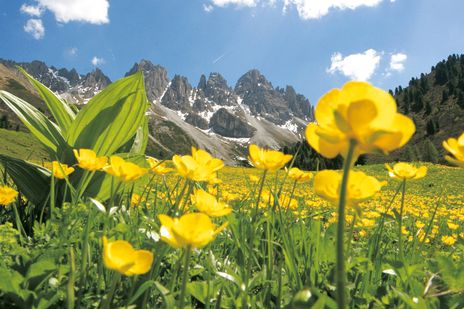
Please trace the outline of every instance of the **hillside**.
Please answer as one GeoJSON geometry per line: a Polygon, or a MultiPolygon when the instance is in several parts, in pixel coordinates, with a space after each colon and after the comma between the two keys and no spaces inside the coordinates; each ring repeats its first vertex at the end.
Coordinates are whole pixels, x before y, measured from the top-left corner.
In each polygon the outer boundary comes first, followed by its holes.
{"type": "MultiPolygon", "coordinates": [[[[125,75],[129,75],[141,70],[144,74],[146,92],[151,105],[147,114],[149,121],[150,134],[147,152],[160,158],[169,158],[176,153],[184,154],[190,151],[191,146],[202,147],[229,164],[238,164],[246,155],[248,143],[253,143],[272,148],[279,148],[297,141],[308,122],[313,120],[313,109],[308,99],[297,93],[293,87],[287,85],[285,88],[275,87],[257,70],[250,70],[239,79],[234,87],[230,86],[223,76],[215,71],[207,76],[201,74],[197,86],[193,86],[186,77],[179,75],[169,78],[166,69],[147,60],[140,60],[125,75]]],[[[17,63],[13,61],[0,59],[0,80],[4,80],[0,88],[14,93],[30,102],[40,110],[44,110],[34,91],[23,80],[17,68],[19,65],[67,102],[81,108],[96,94],[107,86],[110,81],[101,70],[97,69],[85,75],[79,73],[74,69],[56,68],[39,61],[33,61],[29,63],[17,63]]],[[[23,130],[16,117],[0,101],[0,125],[4,123],[3,128],[23,130]]]]}

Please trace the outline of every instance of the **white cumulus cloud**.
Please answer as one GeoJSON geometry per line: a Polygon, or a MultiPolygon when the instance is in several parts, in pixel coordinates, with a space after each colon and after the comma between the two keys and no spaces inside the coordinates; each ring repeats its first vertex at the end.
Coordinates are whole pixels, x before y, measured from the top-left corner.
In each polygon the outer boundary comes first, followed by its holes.
{"type": "Polygon", "coordinates": [[[100,58],[96,56],[94,56],[91,61],[91,62],[93,66],[97,66],[101,65],[105,63],[105,60],[102,58],[100,58]]]}
{"type": "Polygon", "coordinates": [[[331,65],[327,72],[333,74],[340,73],[349,78],[355,80],[364,81],[368,81],[372,77],[379,65],[381,58],[381,53],[380,53],[373,49],[369,49],[365,51],[366,52],[353,54],[343,57],[341,53],[334,53],[331,58],[331,65]]]}
{"type": "Polygon", "coordinates": [[[24,31],[30,34],[36,39],[38,40],[44,37],[45,33],[45,29],[44,27],[41,19],[29,19],[26,23],[24,27],[24,31]]]}
{"type": "Polygon", "coordinates": [[[66,54],[71,57],[73,57],[77,56],[78,52],[78,48],[76,47],[72,47],[66,50],[66,54]]]}
{"type": "Polygon", "coordinates": [[[38,17],[42,16],[43,10],[40,6],[36,6],[24,4],[20,7],[20,10],[21,12],[31,16],[38,17]]]}
{"type": "Polygon", "coordinates": [[[213,11],[214,8],[213,5],[207,4],[203,4],[203,8],[205,12],[209,13],[213,11]]]}
{"type": "Polygon", "coordinates": [[[212,4],[219,7],[225,7],[231,5],[237,6],[240,7],[253,7],[257,5],[259,1],[260,0],[212,0],[212,4]]]}
{"type": "MultiPolygon", "coordinates": [[[[233,6],[240,7],[255,7],[260,4],[266,6],[276,7],[278,3],[282,4],[284,13],[286,13],[288,9],[294,7],[297,11],[300,18],[305,20],[312,19],[318,19],[328,14],[334,10],[348,10],[346,9],[354,10],[360,7],[374,7],[387,0],[209,0],[210,5],[221,7],[233,6]]],[[[391,2],[395,2],[395,0],[388,0],[391,2]]]]}
{"type": "Polygon", "coordinates": [[[317,19],[322,17],[326,15],[333,9],[345,10],[348,9],[354,10],[360,7],[364,6],[368,7],[372,7],[376,6],[384,0],[284,0],[284,13],[288,7],[293,6],[297,9],[299,16],[303,19],[317,19]]]}
{"type": "Polygon", "coordinates": [[[405,66],[404,64],[407,59],[407,55],[403,53],[395,53],[397,54],[392,54],[390,60],[390,65],[389,67],[391,71],[401,72],[404,70],[405,66]]]}
{"type": "Polygon", "coordinates": [[[109,0],[37,0],[39,7],[50,10],[54,14],[57,21],[63,23],[67,23],[73,21],[84,22],[94,24],[102,24],[109,23],[108,13],[109,5],[109,0]]]}

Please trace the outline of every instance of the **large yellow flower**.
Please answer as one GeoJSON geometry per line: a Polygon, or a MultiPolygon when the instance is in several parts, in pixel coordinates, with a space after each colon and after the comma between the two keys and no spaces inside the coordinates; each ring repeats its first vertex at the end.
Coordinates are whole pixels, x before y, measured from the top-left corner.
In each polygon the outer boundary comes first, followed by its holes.
{"type": "Polygon", "coordinates": [[[116,156],[110,156],[110,165],[105,166],[103,169],[109,174],[114,176],[118,178],[122,181],[127,182],[135,180],[141,177],[147,173],[149,169],[139,167],[139,166],[133,163],[125,161],[123,158],[116,156]]]}
{"type": "Polygon", "coordinates": [[[340,154],[346,157],[351,139],[356,142],[354,154],[355,158],[361,154],[381,151],[387,153],[404,145],[408,141],[415,131],[415,125],[411,119],[397,112],[396,102],[390,94],[365,82],[352,81],[345,84],[342,89],[334,89],[325,94],[316,105],[315,114],[316,123],[309,124],[306,129],[306,137],[309,144],[318,152],[328,158],[333,158],[340,154]]]}
{"type": "Polygon", "coordinates": [[[227,205],[226,203],[220,202],[216,199],[216,197],[200,189],[195,189],[194,194],[192,194],[191,199],[192,202],[200,212],[204,213],[212,217],[218,217],[227,215],[232,212],[232,208],[227,205]]]}
{"type": "Polygon", "coordinates": [[[422,166],[418,168],[410,164],[402,162],[401,162],[394,164],[393,169],[389,164],[385,164],[386,167],[389,172],[389,176],[395,178],[404,180],[411,179],[419,179],[425,177],[427,173],[427,168],[426,166],[422,166]]]}
{"type": "Polygon", "coordinates": [[[255,168],[272,171],[278,170],[285,166],[292,158],[292,155],[287,155],[279,151],[263,149],[254,144],[249,146],[249,159],[255,168]]]}
{"type": "MultiPolygon", "coordinates": [[[[369,176],[362,172],[355,171],[351,171],[348,179],[346,199],[347,205],[353,206],[368,199],[378,192],[384,183],[379,182],[375,177],[369,176]]],[[[338,203],[342,178],[342,174],[336,171],[330,170],[324,170],[317,173],[314,178],[314,190],[316,194],[334,204],[338,203]]]]}
{"type": "Polygon", "coordinates": [[[55,178],[59,179],[63,179],[70,174],[74,172],[75,169],[74,168],[62,163],[60,163],[57,161],[53,161],[52,164],[52,172],[55,178]]]}
{"type": "Polygon", "coordinates": [[[17,197],[18,193],[17,191],[12,188],[8,186],[0,186],[0,205],[7,205],[15,201],[17,197]]]}
{"type": "Polygon", "coordinates": [[[452,163],[461,167],[464,167],[464,133],[462,133],[458,139],[454,138],[450,138],[446,141],[443,141],[443,146],[447,151],[451,153],[453,157],[449,156],[445,156],[445,159],[451,163],[452,163]]]}
{"type": "Polygon", "coordinates": [[[151,157],[148,157],[147,160],[150,166],[150,170],[154,173],[160,175],[164,175],[172,171],[174,170],[171,168],[166,167],[163,161],[160,161],[155,158],[151,157]]]}
{"type": "Polygon", "coordinates": [[[80,149],[78,150],[74,149],[73,151],[77,161],[78,161],[78,166],[83,169],[91,171],[96,171],[101,169],[106,165],[107,161],[107,157],[97,157],[96,153],[93,150],[89,149],[80,149]]]}
{"type": "Polygon", "coordinates": [[[158,215],[162,225],[160,229],[160,233],[161,239],[170,245],[175,248],[191,247],[192,248],[201,248],[205,246],[215,238],[217,234],[223,230],[227,226],[228,222],[225,223],[216,229],[209,216],[202,213],[189,213],[177,218],[172,218],[166,215],[158,215]]]}
{"type": "Polygon", "coordinates": [[[293,167],[288,172],[288,177],[293,180],[302,183],[310,180],[313,178],[313,174],[310,172],[300,170],[299,168],[293,167]]]}
{"type": "Polygon", "coordinates": [[[225,165],[221,159],[213,158],[210,154],[203,150],[198,150],[194,147],[192,147],[192,155],[187,155],[183,156],[175,155],[173,156],[172,160],[176,168],[178,173],[182,176],[188,179],[195,181],[203,181],[214,182],[216,181],[216,177],[215,173],[225,165]]]}
{"type": "Polygon", "coordinates": [[[106,267],[117,271],[127,276],[136,275],[147,273],[150,269],[153,261],[153,253],[146,250],[135,250],[129,242],[122,240],[118,240],[110,243],[105,236],[102,238],[103,242],[103,261],[106,267]]]}

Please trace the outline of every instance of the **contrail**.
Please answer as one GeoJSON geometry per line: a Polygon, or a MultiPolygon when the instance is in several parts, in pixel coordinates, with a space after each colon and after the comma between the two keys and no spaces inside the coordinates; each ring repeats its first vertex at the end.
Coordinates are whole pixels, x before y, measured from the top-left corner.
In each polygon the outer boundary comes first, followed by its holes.
{"type": "Polygon", "coordinates": [[[223,54],[214,60],[213,60],[212,64],[215,64],[219,61],[225,56],[226,56],[227,53],[225,53],[223,54]]]}

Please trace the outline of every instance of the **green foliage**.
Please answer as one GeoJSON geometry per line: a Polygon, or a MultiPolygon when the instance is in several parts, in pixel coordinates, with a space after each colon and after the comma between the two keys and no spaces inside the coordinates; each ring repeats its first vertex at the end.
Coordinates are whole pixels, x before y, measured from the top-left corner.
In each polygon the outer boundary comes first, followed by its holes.
{"type": "Polygon", "coordinates": [[[438,163],[440,159],[439,160],[439,155],[437,150],[433,143],[429,140],[431,139],[426,139],[423,146],[423,153],[422,160],[425,161],[434,163],[438,163]]]}
{"type": "Polygon", "coordinates": [[[312,170],[335,169],[341,169],[343,162],[341,155],[333,159],[327,159],[322,156],[318,153],[304,140],[304,141],[296,143],[290,146],[286,146],[281,150],[287,154],[291,154],[295,156],[293,166],[306,170],[312,170]]]}
{"type": "MultiPolygon", "coordinates": [[[[69,165],[76,163],[72,149],[86,148],[95,150],[99,155],[112,155],[120,151],[143,154],[147,145],[148,129],[145,118],[145,113],[148,107],[148,102],[146,98],[142,73],[140,72],[120,80],[112,84],[89,101],[87,105],[75,115],[68,105],[60,100],[47,88],[23,71],[31,82],[41,95],[58,125],[51,121],[41,112],[25,101],[5,91],[0,91],[0,97],[28,128],[37,139],[48,151],[52,160],[56,160],[69,165]]],[[[7,172],[29,200],[40,206],[45,200],[44,196],[49,190],[51,181],[49,175],[45,175],[42,169],[26,162],[22,162],[2,155],[0,160],[4,165],[8,165],[7,172]]],[[[84,194],[106,199],[109,195],[107,187],[104,187],[112,178],[104,173],[96,173],[91,180],[91,186],[84,194]]],[[[78,185],[83,173],[75,173],[70,178],[71,184],[78,185]]],[[[64,188],[64,181],[58,184],[64,188]]]]}

